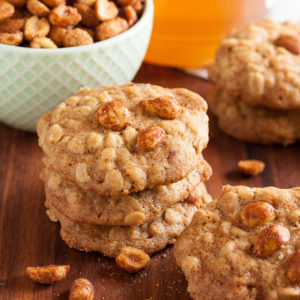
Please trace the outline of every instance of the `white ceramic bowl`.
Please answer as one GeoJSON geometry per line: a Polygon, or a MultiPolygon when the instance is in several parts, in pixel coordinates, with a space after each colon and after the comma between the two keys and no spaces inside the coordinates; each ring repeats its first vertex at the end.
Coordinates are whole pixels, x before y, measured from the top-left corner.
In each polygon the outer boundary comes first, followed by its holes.
{"type": "Polygon", "coordinates": [[[151,35],[153,20],[153,0],[146,0],[145,9],[141,18],[134,26],[125,32],[113,38],[90,45],[70,48],[50,49],[34,49],[0,44],[0,120],[6,124],[27,131],[34,131],[38,119],[46,112],[52,109],[68,97],[75,94],[83,86],[94,87],[126,83],[133,79],[141,64],[145,55],[151,35]]]}

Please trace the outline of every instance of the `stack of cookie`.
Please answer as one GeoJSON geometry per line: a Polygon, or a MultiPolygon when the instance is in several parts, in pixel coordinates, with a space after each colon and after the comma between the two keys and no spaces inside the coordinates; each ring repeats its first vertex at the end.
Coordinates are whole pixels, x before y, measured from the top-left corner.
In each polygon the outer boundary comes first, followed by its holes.
{"type": "Polygon", "coordinates": [[[45,154],[44,162],[46,166],[43,173],[45,188],[47,213],[52,220],[58,220],[61,225],[61,236],[70,247],[87,251],[98,251],[110,257],[116,257],[123,246],[132,246],[143,250],[149,254],[156,252],[173,243],[188,224],[197,210],[211,200],[205,189],[203,182],[211,176],[211,168],[203,158],[202,153],[208,142],[208,122],[206,102],[198,95],[185,89],[167,89],[147,84],[127,84],[97,89],[83,88],[79,93],[59,105],[55,110],[44,115],[38,124],[39,143],[45,154]]]}
{"type": "Polygon", "coordinates": [[[266,144],[290,144],[300,140],[300,25],[288,22],[284,23],[278,23],[271,21],[263,21],[255,23],[251,23],[243,29],[234,31],[226,38],[222,42],[216,54],[215,62],[210,71],[210,78],[216,84],[216,88],[208,97],[209,107],[218,118],[220,128],[233,137],[245,141],[266,144]]]}

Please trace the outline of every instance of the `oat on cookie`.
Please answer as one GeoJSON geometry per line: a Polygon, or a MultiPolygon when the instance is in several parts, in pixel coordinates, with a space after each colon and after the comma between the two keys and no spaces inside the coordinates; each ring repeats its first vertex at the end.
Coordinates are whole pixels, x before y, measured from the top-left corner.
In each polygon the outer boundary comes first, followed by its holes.
{"type": "Polygon", "coordinates": [[[222,42],[217,51],[214,65],[210,71],[210,78],[215,82],[218,87],[229,91],[236,96],[240,96],[242,100],[251,105],[268,107],[274,109],[300,109],[300,25],[289,22],[282,23],[278,23],[271,21],[261,21],[252,23],[242,29],[231,32],[222,42]]]}
{"type": "MultiPolygon", "coordinates": [[[[173,244],[182,231],[188,226],[194,214],[198,210],[197,206],[186,201],[182,201],[171,206],[162,213],[151,220],[138,226],[111,226],[91,225],[74,222],[67,218],[52,207],[47,202],[46,204],[58,219],[61,225],[61,237],[70,247],[86,251],[97,251],[109,257],[116,257],[124,246],[128,246],[138,248],[150,254],[160,251],[169,244],[173,244]]],[[[211,199],[205,188],[204,184],[200,184],[201,188],[201,195],[204,202],[209,203],[211,199]]]]}
{"type": "Polygon", "coordinates": [[[199,183],[207,180],[211,175],[211,166],[203,159],[199,163],[197,169],[193,171],[185,178],[177,182],[167,185],[162,185],[143,191],[128,195],[111,197],[98,195],[97,193],[82,190],[76,185],[60,178],[59,174],[50,170],[46,170],[45,193],[49,203],[61,213],[73,221],[91,224],[106,225],[125,225],[130,226],[139,225],[153,218],[170,206],[186,198],[196,187],[199,183]]]}
{"type": "Polygon", "coordinates": [[[193,299],[217,300],[278,299],[300,299],[300,188],[280,189],[272,187],[262,188],[251,188],[243,186],[228,186],[223,187],[222,196],[207,207],[196,213],[191,224],[180,237],[175,244],[174,251],[175,258],[178,264],[182,269],[188,281],[188,289],[193,299]]]}
{"type": "Polygon", "coordinates": [[[198,158],[208,141],[208,118],[206,114],[207,104],[199,95],[185,89],[165,89],[161,87],[148,84],[129,84],[113,86],[97,89],[83,89],[75,96],[68,99],[59,105],[55,110],[44,115],[40,120],[37,127],[39,138],[39,143],[46,155],[45,163],[65,178],[88,190],[92,190],[102,195],[112,196],[126,194],[163,184],[165,185],[183,179],[196,167],[198,158]]]}
{"type": "Polygon", "coordinates": [[[256,143],[267,144],[279,144],[288,145],[300,140],[300,109],[296,110],[291,110],[281,111],[258,107],[251,106],[226,91],[220,89],[216,89],[209,94],[206,98],[209,105],[209,109],[218,117],[218,125],[223,131],[239,140],[256,143]]]}

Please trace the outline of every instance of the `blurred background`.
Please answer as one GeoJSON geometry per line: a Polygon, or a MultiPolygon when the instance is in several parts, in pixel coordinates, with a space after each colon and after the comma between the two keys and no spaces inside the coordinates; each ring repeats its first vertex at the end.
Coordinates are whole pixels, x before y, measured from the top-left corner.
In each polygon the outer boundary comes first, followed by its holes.
{"type": "Polygon", "coordinates": [[[154,0],[155,7],[154,26],[150,45],[146,57],[147,62],[168,66],[191,68],[196,68],[211,61],[218,45],[221,39],[228,31],[234,27],[239,27],[245,25],[250,21],[269,18],[280,21],[290,20],[296,22],[300,21],[300,0],[189,0],[154,0]]]}

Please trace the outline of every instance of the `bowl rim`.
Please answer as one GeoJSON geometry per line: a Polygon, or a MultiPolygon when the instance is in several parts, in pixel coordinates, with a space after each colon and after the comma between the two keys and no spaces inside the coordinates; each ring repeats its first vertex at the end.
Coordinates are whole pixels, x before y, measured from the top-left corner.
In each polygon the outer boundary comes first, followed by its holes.
{"type": "MultiPolygon", "coordinates": [[[[153,0],[145,0],[145,6],[144,11],[140,19],[136,24],[124,32],[116,36],[106,40],[97,42],[89,45],[85,45],[73,47],[69,47],[54,49],[45,49],[27,48],[25,47],[0,44],[0,52],[6,50],[4,51],[12,52],[15,54],[22,53],[26,54],[30,54],[41,55],[39,54],[54,55],[64,54],[92,50],[96,50],[104,48],[108,46],[111,46],[122,41],[127,38],[131,35],[133,35],[147,22],[149,17],[153,14],[154,7],[153,0]]],[[[153,16],[152,21],[153,23],[153,16]]]]}

